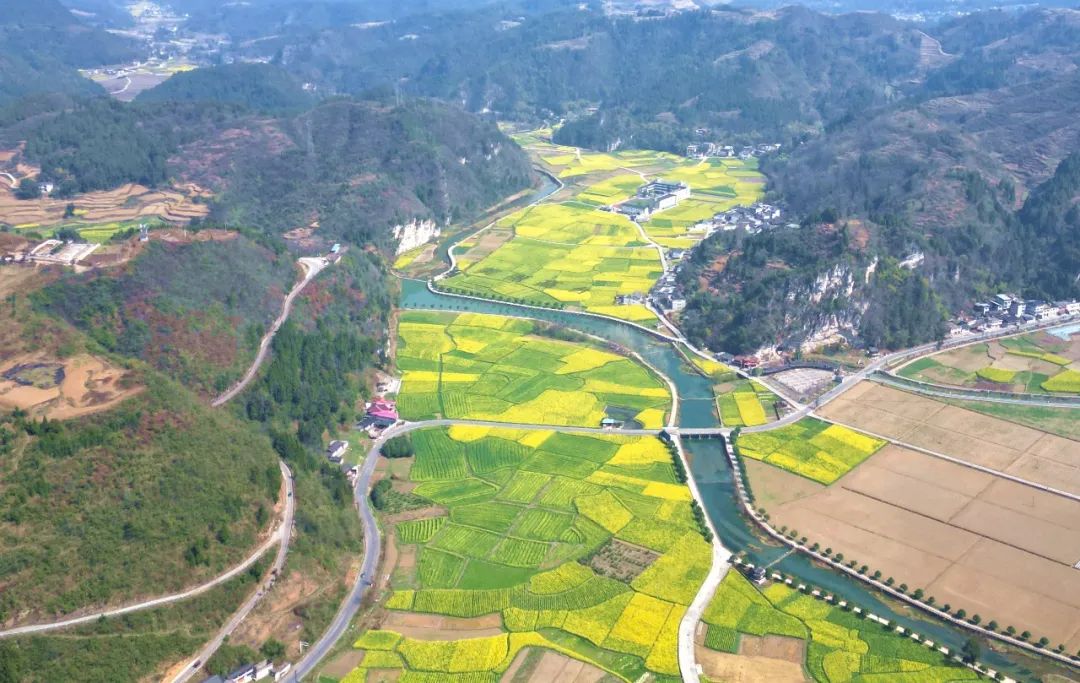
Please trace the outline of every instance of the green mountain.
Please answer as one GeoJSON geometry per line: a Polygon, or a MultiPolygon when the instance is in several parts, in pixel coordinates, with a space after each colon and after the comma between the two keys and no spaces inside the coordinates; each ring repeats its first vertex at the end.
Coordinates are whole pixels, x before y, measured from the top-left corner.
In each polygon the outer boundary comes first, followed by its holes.
{"type": "Polygon", "coordinates": [[[211,102],[240,105],[257,112],[272,113],[308,109],[314,102],[314,98],[303,90],[301,83],[279,67],[267,64],[233,64],[203,68],[176,74],[152,89],[142,92],[136,99],[140,102],[211,102]]]}
{"type": "Polygon", "coordinates": [[[2,105],[29,94],[59,92],[76,95],[98,94],[103,92],[100,87],[79,75],[76,70],[134,59],[139,52],[132,41],[81,23],[57,0],[9,0],[0,15],[0,101],[2,105]]]}

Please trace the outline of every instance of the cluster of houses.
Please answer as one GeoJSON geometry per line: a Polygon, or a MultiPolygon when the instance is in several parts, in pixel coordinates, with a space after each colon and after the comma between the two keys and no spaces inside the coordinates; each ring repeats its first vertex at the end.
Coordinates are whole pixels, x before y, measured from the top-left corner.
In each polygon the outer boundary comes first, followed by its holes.
{"type": "MultiPolygon", "coordinates": [[[[723,212],[715,214],[711,222],[711,230],[706,226],[708,234],[715,230],[728,231],[739,229],[743,230],[749,234],[755,234],[781,227],[785,225],[782,219],[783,213],[780,207],[762,202],[758,202],[749,206],[737,206],[723,212]]],[[[798,224],[785,224],[790,228],[797,228],[798,224]]]]}
{"type": "Polygon", "coordinates": [[[274,665],[269,659],[253,664],[247,664],[236,669],[224,677],[217,675],[204,679],[203,683],[253,683],[254,681],[265,680],[279,681],[283,680],[291,669],[291,664],[286,662],[280,665],[274,665]]]}
{"type": "Polygon", "coordinates": [[[638,188],[635,197],[613,207],[615,211],[639,222],[647,221],[654,213],[675,207],[681,201],[689,198],[692,190],[688,184],[681,182],[669,182],[662,179],[656,179],[638,188]]]}
{"type": "Polygon", "coordinates": [[[711,157],[748,159],[752,157],[759,157],[775,153],[781,149],[781,143],[768,143],[746,146],[742,146],[738,149],[731,145],[724,145],[713,142],[702,142],[694,144],[687,145],[685,157],[701,159],[711,157]]]}
{"type": "Polygon", "coordinates": [[[25,251],[11,251],[0,255],[0,263],[5,265],[22,264],[30,265],[38,263],[74,266],[95,251],[101,245],[95,244],[48,239],[25,251]]]}
{"type": "Polygon", "coordinates": [[[999,329],[1010,325],[1030,323],[1036,321],[1060,319],[1080,315],[1080,301],[1073,300],[1052,302],[1023,298],[1010,293],[999,293],[986,302],[979,302],[974,305],[975,316],[959,316],[950,327],[950,337],[999,329]]]}
{"type": "Polygon", "coordinates": [[[373,438],[377,437],[382,430],[397,423],[400,419],[395,402],[381,397],[366,403],[366,415],[357,423],[357,428],[366,431],[373,438]]]}

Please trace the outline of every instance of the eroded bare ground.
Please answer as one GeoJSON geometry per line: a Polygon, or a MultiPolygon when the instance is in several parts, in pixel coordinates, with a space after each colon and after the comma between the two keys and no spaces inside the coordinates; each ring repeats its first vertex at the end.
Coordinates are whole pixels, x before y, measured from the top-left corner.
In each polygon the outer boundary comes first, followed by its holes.
{"type": "Polygon", "coordinates": [[[100,358],[85,353],[61,360],[43,353],[20,355],[0,363],[0,407],[7,409],[23,409],[32,415],[61,420],[75,418],[105,410],[142,391],[143,387],[128,382],[128,372],[100,358]],[[60,381],[39,378],[33,373],[40,368],[57,368],[62,374],[60,381]]]}

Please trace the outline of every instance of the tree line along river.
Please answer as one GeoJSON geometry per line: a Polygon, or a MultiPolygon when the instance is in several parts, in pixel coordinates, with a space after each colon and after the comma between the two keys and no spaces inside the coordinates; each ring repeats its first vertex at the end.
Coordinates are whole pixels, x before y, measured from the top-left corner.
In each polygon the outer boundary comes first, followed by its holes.
{"type": "MultiPolygon", "coordinates": [[[[723,443],[716,439],[684,439],[683,444],[691,459],[692,474],[700,489],[705,510],[716,528],[720,542],[734,552],[743,551],[750,562],[791,575],[897,623],[955,651],[961,648],[969,635],[938,621],[898,612],[859,582],[847,576],[813,564],[805,557],[786,548],[764,543],[754,534],[749,521],[740,513],[731,469],[728,465],[723,443]]],[[[673,344],[630,324],[568,311],[524,307],[513,304],[467,298],[432,292],[422,280],[402,279],[399,304],[402,309],[438,310],[533,318],[603,338],[639,354],[674,384],[678,392],[677,426],[684,428],[715,428],[721,426],[716,412],[711,382],[689,366],[673,344]]],[[[1012,677],[1030,677],[1030,670],[991,650],[985,650],[980,659],[986,664],[1012,677]]]]}

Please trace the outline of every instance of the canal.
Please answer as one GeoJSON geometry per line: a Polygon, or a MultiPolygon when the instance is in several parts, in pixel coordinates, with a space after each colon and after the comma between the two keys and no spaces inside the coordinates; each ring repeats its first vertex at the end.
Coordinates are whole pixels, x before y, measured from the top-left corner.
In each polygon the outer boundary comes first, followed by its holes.
{"type": "MultiPolygon", "coordinates": [[[[715,439],[684,439],[683,443],[691,459],[691,470],[701,492],[705,509],[715,527],[722,545],[734,552],[744,551],[752,563],[771,567],[857,604],[886,619],[890,619],[954,650],[961,648],[970,635],[929,616],[916,618],[897,612],[859,581],[811,562],[801,554],[788,552],[788,548],[766,543],[753,533],[750,523],[739,511],[733,479],[722,441],[715,439]]],[[[638,353],[674,383],[679,393],[679,427],[704,428],[720,426],[714,404],[711,382],[691,368],[672,344],[634,326],[613,320],[556,310],[526,308],[512,304],[463,298],[431,292],[420,280],[402,280],[401,308],[471,312],[539,319],[607,339],[638,353]]],[[[983,662],[1013,677],[1030,678],[1030,671],[986,649],[981,657],[983,662]]]]}

